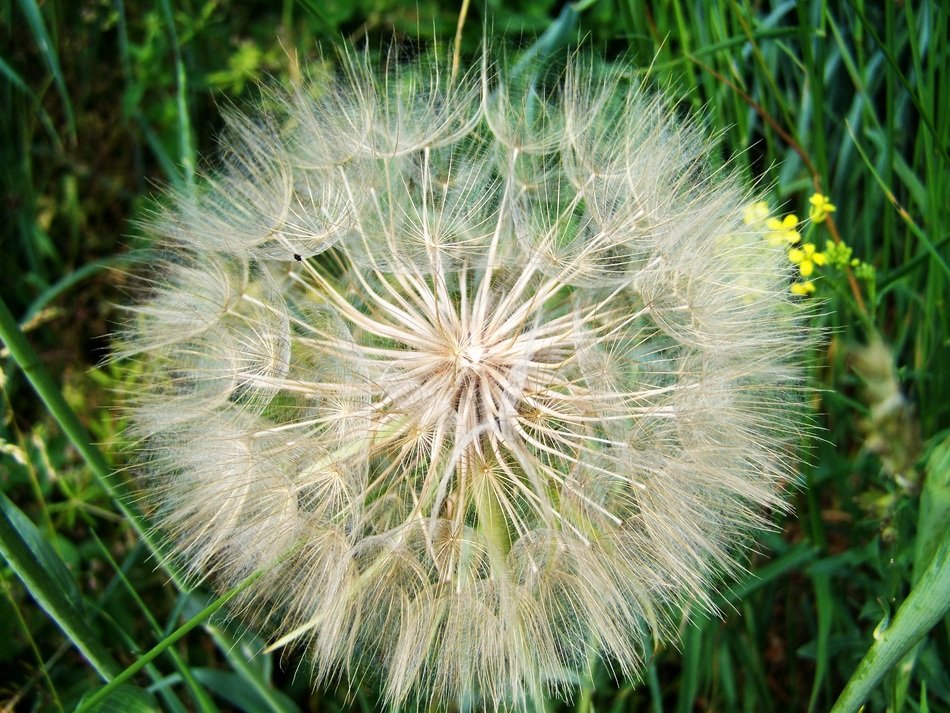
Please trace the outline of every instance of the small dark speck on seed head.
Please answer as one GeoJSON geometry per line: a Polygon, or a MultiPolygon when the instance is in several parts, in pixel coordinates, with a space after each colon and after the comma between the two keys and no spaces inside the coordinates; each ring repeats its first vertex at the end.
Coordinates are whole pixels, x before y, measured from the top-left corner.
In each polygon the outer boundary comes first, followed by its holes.
{"type": "Polygon", "coordinates": [[[302,259],[301,255],[297,254],[293,254],[295,255],[293,256],[296,261],[302,261],[302,259]]]}

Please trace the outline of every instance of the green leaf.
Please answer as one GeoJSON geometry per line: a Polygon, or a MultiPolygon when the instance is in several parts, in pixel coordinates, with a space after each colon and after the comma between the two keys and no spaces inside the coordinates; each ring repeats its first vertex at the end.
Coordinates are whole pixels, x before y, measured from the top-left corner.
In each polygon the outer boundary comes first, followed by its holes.
{"type": "Polygon", "coordinates": [[[874,689],[899,660],[945,616],[950,608],[950,533],[944,528],[942,539],[936,552],[918,581],[898,610],[892,622],[885,628],[879,627],[875,632],[875,641],[865,655],[832,709],[832,713],[856,713],[874,689]]]}
{"type": "Polygon", "coordinates": [[[84,614],[81,594],[67,566],[31,520],[15,505],[4,494],[0,494],[0,508],[32,556],[33,560],[51,581],[53,586],[63,594],[68,604],[75,609],[80,616],[84,614]]]}
{"type": "MultiPolygon", "coordinates": [[[[199,668],[192,671],[196,679],[210,690],[239,709],[248,713],[269,713],[274,710],[272,703],[262,696],[259,690],[237,673],[203,668],[199,668]]],[[[271,690],[272,695],[280,700],[284,706],[283,710],[293,710],[297,707],[289,697],[277,690],[271,690]]]]}
{"type": "MultiPolygon", "coordinates": [[[[161,710],[154,696],[146,690],[130,685],[124,684],[112,690],[108,696],[87,709],[94,713],[160,713],[161,710]]],[[[87,692],[80,701],[78,708],[82,708],[87,700],[95,696],[104,687],[97,687],[87,692]]]]}
{"type": "Polygon", "coordinates": [[[71,641],[81,652],[104,680],[110,681],[121,669],[101,643],[88,625],[78,589],[66,567],[33,524],[4,494],[0,493],[0,552],[37,602],[57,624],[71,641]]]}
{"type": "Polygon", "coordinates": [[[57,53],[53,45],[41,12],[35,0],[20,0],[20,6],[40,51],[42,57],[52,75],[54,82],[62,100],[68,128],[70,135],[75,139],[76,133],[74,114],[57,53]]]}
{"type": "Polygon", "coordinates": [[[182,579],[166,560],[156,534],[151,530],[122,482],[114,478],[110,467],[99,449],[93,445],[85,429],[66,401],[57,384],[45,369],[40,359],[27,340],[4,301],[0,297],[0,338],[8,349],[13,359],[24,373],[50,413],[86,462],[98,482],[133,526],[139,536],[163,565],[176,583],[181,586],[182,579]]]}
{"type": "Polygon", "coordinates": [[[927,563],[931,561],[936,552],[950,520],[950,435],[933,450],[927,462],[927,472],[921,496],[914,556],[913,581],[917,581],[927,563]]]}
{"type": "Polygon", "coordinates": [[[100,688],[96,693],[83,700],[76,710],[85,713],[95,710],[97,705],[106,700],[110,695],[144,668],[168,648],[172,646],[259,578],[259,572],[250,576],[211,603],[171,634],[158,643],[151,649],[142,655],[131,665],[116,675],[109,684],[100,688]]]}

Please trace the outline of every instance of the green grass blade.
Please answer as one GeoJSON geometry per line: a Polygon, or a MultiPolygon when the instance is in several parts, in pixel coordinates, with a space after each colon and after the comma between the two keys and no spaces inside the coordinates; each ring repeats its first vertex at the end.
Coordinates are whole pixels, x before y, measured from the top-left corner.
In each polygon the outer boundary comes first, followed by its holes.
{"type": "Polygon", "coordinates": [[[160,166],[165,176],[170,183],[177,186],[184,180],[173,159],[162,143],[161,139],[155,131],[149,124],[145,117],[138,113],[136,117],[138,124],[146,143],[160,166]]]}
{"type": "MultiPolygon", "coordinates": [[[[172,566],[159,544],[155,533],[149,529],[143,517],[132,504],[124,486],[111,478],[111,470],[99,450],[93,446],[78,419],[66,402],[54,381],[42,366],[37,355],[28,342],[4,302],[0,298],[0,338],[7,346],[13,358],[24,372],[50,412],[82,456],[100,484],[130,521],[141,539],[156,557],[179,589],[186,592],[185,580],[172,566]]],[[[266,683],[239,654],[231,654],[226,642],[222,642],[222,632],[216,627],[208,626],[209,631],[228,656],[229,663],[266,698],[270,692],[266,683]]],[[[275,711],[288,711],[276,698],[272,702],[275,711]]]]}
{"type": "MultiPolygon", "coordinates": [[[[943,143],[943,133],[938,130],[933,119],[921,102],[918,94],[905,75],[891,47],[880,36],[873,25],[866,16],[860,3],[851,0],[851,5],[854,9],[864,28],[877,44],[884,55],[894,75],[902,85],[911,101],[934,139],[934,147],[940,154],[944,160],[950,160],[950,155],[947,148],[943,143]]],[[[917,28],[911,28],[912,33],[917,28]]]]}
{"type": "Polygon", "coordinates": [[[731,587],[723,596],[724,601],[733,604],[746,600],[752,593],[793,571],[800,570],[817,559],[820,553],[820,549],[807,543],[802,543],[791,548],[780,556],[764,565],[731,587]]]}
{"type": "Polygon", "coordinates": [[[901,658],[932,628],[941,621],[950,609],[950,535],[945,528],[943,539],[925,571],[897,612],[892,623],[882,631],[876,634],[874,642],[861,661],[830,713],[856,713],[882,679],[901,658]]]}
{"type": "MultiPolygon", "coordinates": [[[[142,689],[129,685],[122,685],[112,690],[106,698],[98,699],[98,703],[90,710],[96,713],[157,713],[161,710],[151,693],[142,689]]],[[[101,689],[95,689],[86,693],[81,702],[94,697],[101,689]]]]}
{"type": "Polygon", "coordinates": [[[113,479],[111,469],[101,452],[93,445],[84,428],[23,334],[4,301],[0,298],[0,338],[8,348],[11,355],[27,377],[49,412],[55,419],[88,466],[100,485],[129,520],[139,536],[162,562],[166,560],[155,536],[131,501],[130,497],[122,483],[113,479]]]}
{"type": "Polygon", "coordinates": [[[950,277],[950,267],[937,250],[933,243],[924,231],[919,227],[906,210],[898,202],[890,188],[879,174],[850,126],[847,127],[853,142],[868,170],[880,187],[888,200],[895,208],[909,229],[920,241],[944,274],[950,277]]]}
{"type": "Polygon", "coordinates": [[[70,137],[76,141],[76,129],[74,113],[56,51],[53,45],[40,9],[35,0],[20,0],[19,4],[41,53],[43,59],[52,75],[55,85],[63,103],[65,116],[70,137]]]}
{"type": "Polygon", "coordinates": [[[226,658],[228,663],[270,708],[273,713],[299,713],[299,708],[286,696],[269,684],[260,672],[244,653],[241,640],[234,637],[221,627],[209,622],[205,628],[214,640],[217,646],[226,658]]]}
{"type": "Polygon", "coordinates": [[[185,183],[190,184],[194,182],[195,165],[194,150],[191,135],[191,127],[187,99],[187,77],[175,25],[174,15],[169,0],[162,0],[162,6],[171,44],[173,49],[176,75],[176,95],[178,114],[179,158],[184,177],[185,183]]]}
{"type": "Polygon", "coordinates": [[[913,579],[915,583],[920,579],[921,574],[938,550],[943,534],[950,519],[950,436],[947,436],[933,451],[928,459],[927,475],[920,498],[920,509],[915,544],[913,579]]]}
{"type": "Polygon", "coordinates": [[[512,70],[512,75],[517,76],[522,73],[536,62],[543,63],[550,55],[570,42],[575,36],[580,13],[585,7],[577,3],[567,3],[558,16],[523,54],[512,70]]]}
{"type": "MultiPolygon", "coordinates": [[[[202,713],[217,713],[218,709],[208,693],[201,686],[192,673],[188,665],[175,648],[169,648],[168,654],[179,673],[197,708],[202,713]]],[[[108,549],[95,533],[91,531],[102,555],[115,572],[119,580],[155,634],[161,638],[163,631],[149,609],[130,582],[125,573],[112,556],[108,549]]]]}
{"type": "Polygon", "coordinates": [[[62,142],[48,113],[42,106],[38,98],[19,75],[4,59],[0,56],[0,73],[9,81],[12,86],[28,97],[51,141],[58,151],[62,151],[62,142]]]}
{"type": "Polygon", "coordinates": [[[817,616],[817,625],[815,673],[808,705],[808,711],[816,710],[817,702],[826,677],[830,659],[829,646],[833,615],[833,599],[830,580],[826,573],[819,572],[813,572],[812,576],[817,616]]]}
{"type": "MultiPolygon", "coordinates": [[[[230,666],[256,693],[261,700],[265,701],[273,713],[300,713],[300,709],[289,699],[278,691],[269,683],[272,654],[261,654],[265,647],[262,641],[248,631],[236,636],[225,627],[213,622],[207,622],[204,627],[230,666]]],[[[208,604],[206,597],[199,593],[183,594],[175,608],[171,621],[176,620],[183,612],[187,615],[208,604]]]]}
{"type": "Polygon", "coordinates": [[[107,685],[102,687],[93,695],[83,701],[76,709],[76,713],[86,713],[95,710],[95,706],[105,699],[115,690],[128,681],[137,673],[161,654],[168,648],[180,640],[194,628],[204,623],[207,618],[211,616],[260,577],[260,573],[255,573],[215,600],[191,618],[174,632],[165,638],[140,657],[131,665],[116,675],[107,685]]]}
{"type": "Polygon", "coordinates": [[[32,91],[15,70],[2,58],[0,58],[0,75],[3,75],[12,85],[35,101],[36,97],[32,91]]]}
{"type": "Polygon", "coordinates": [[[63,586],[63,573],[69,577],[66,567],[29,519],[4,494],[0,493],[0,552],[37,602],[55,622],[104,680],[111,681],[122,669],[100,642],[87,623],[75,583],[70,587],[63,586]]]}
{"type": "Polygon", "coordinates": [[[31,303],[22,318],[22,323],[27,323],[44,309],[47,305],[78,284],[102,271],[136,263],[140,258],[133,254],[117,255],[87,263],[73,271],[64,275],[51,285],[43,290],[31,303]]]}
{"type": "Polygon", "coordinates": [[[250,713],[268,713],[275,710],[274,700],[281,700],[284,710],[293,710],[295,707],[292,700],[285,694],[279,691],[269,688],[269,698],[262,696],[262,692],[251,685],[246,678],[234,673],[204,668],[197,668],[192,672],[198,681],[213,691],[224,700],[241,710],[250,713]]]}
{"type": "MultiPolygon", "coordinates": [[[[881,293],[890,286],[904,278],[905,276],[921,267],[932,256],[928,253],[921,253],[907,261],[895,269],[887,273],[878,279],[878,291],[881,293]]],[[[940,251],[950,245],[950,236],[945,236],[935,244],[935,250],[940,251]]]]}
{"type": "Polygon", "coordinates": [[[697,608],[693,613],[682,642],[682,668],[675,712],[680,713],[688,713],[695,709],[695,702],[700,690],[702,673],[708,662],[705,653],[704,641],[710,620],[708,616],[697,608]]]}
{"type": "MultiPolygon", "coordinates": [[[[16,532],[30,551],[31,559],[37,563],[52,586],[62,594],[67,604],[81,615],[85,614],[82,596],[74,579],[64,562],[35,524],[13,503],[7,499],[5,494],[0,493],[0,502],[16,532]]],[[[47,537],[56,537],[51,527],[47,537]]]]}

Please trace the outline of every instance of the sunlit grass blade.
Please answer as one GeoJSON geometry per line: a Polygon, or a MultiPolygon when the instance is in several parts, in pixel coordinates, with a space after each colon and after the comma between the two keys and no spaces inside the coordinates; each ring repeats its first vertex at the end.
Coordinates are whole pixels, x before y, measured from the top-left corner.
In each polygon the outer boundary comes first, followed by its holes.
{"type": "Polygon", "coordinates": [[[950,514],[950,436],[933,449],[927,463],[927,475],[921,495],[915,546],[912,580],[914,588],[897,615],[897,619],[879,636],[853,676],[836,707],[846,705],[845,700],[850,692],[852,708],[842,707],[842,711],[855,710],[876,684],[899,659],[903,658],[898,674],[898,696],[905,699],[910,679],[920,648],[913,638],[921,639],[929,628],[927,621],[938,623],[947,613],[950,600],[950,579],[948,563],[948,543],[950,539],[946,534],[946,523],[950,514]],[[907,609],[913,596],[917,596],[915,609],[907,609]],[[906,632],[894,631],[899,624],[905,628],[906,632]],[[922,585],[930,588],[926,591],[918,592],[922,585]],[[930,585],[923,582],[925,577],[930,577],[930,585]]]}
{"type": "Polygon", "coordinates": [[[947,530],[947,524],[950,520],[950,436],[946,436],[933,450],[928,460],[927,475],[921,495],[915,546],[913,580],[915,584],[920,578],[925,568],[939,549],[940,543],[947,530]]]}

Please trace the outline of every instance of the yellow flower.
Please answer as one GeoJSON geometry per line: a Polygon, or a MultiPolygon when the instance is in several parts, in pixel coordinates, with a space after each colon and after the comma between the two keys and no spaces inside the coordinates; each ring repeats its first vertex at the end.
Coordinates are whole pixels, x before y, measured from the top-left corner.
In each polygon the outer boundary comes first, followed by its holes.
{"type": "Polygon", "coordinates": [[[794,295],[805,296],[815,293],[816,288],[813,281],[805,281],[803,282],[798,282],[794,283],[790,286],[790,290],[794,295]]]}
{"type": "Polygon", "coordinates": [[[818,223],[823,222],[829,214],[836,211],[836,206],[830,202],[829,197],[819,193],[815,193],[810,197],[809,202],[811,205],[809,217],[813,222],[818,223]]]}
{"type": "Polygon", "coordinates": [[[777,218],[769,218],[766,222],[766,226],[769,232],[765,236],[771,245],[776,246],[784,244],[792,245],[800,241],[801,237],[797,229],[799,221],[795,214],[789,214],[780,220],[777,218]]]}
{"type": "Polygon", "coordinates": [[[769,216],[769,209],[767,201],[759,201],[750,204],[744,209],[743,216],[743,222],[748,225],[754,225],[764,222],[769,216]]]}
{"type": "Polygon", "coordinates": [[[821,266],[826,264],[827,259],[824,253],[820,252],[816,252],[815,246],[811,243],[807,243],[798,248],[794,248],[788,251],[789,260],[793,263],[798,265],[800,273],[803,277],[808,277],[813,274],[815,266],[821,266]]]}

